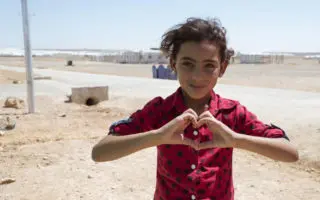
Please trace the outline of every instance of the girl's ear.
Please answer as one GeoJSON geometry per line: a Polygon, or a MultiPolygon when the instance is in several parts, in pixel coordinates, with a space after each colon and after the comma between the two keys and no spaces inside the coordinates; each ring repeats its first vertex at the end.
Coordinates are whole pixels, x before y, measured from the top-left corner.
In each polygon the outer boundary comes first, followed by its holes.
{"type": "Polygon", "coordinates": [[[226,70],[229,63],[229,61],[227,60],[223,62],[220,67],[221,67],[220,70],[219,78],[220,77],[221,78],[224,74],[226,70]]]}
{"type": "Polygon", "coordinates": [[[172,58],[170,58],[170,65],[172,69],[172,70],[176,72],[176,61],[172,58]]]}

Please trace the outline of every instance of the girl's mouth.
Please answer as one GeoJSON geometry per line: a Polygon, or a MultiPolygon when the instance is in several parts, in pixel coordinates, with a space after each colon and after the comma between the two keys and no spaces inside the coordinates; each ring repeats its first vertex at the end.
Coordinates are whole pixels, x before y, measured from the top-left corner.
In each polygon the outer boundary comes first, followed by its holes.
{"type": "Polygon", "coordinates": [[[202,85],[196,85],[190,84],[190,87],[197,89],[201,89],[206,87],[202,85]]]}

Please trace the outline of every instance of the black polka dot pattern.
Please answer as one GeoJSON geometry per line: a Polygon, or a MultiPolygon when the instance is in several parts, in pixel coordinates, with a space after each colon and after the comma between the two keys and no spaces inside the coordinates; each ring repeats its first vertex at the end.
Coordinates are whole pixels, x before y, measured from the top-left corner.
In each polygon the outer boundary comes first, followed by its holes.
{"type": "MultiPolygon", "coordinates": [[[[197,151],[185,145],[164,144],[157,147],[158,154],[157,161],[157,182],[154,197],[155,200],[180,199],[192,199],[192,195],[198,199],[206,199],[229,200],[234,199],[234,192],[232,177],[232,148],[214,148],[197,151]]],[[[148,102],[142,109],[130,115],[128,119],[114,123],[110,126],[109,131],[113,133],[117,133],[121,135],[126,135],[149,131],[160,127],[176,117],[188,109],[184,104],[181,87],[176,92],[166,98],[157,97],[148,102]]],[[[257,117],[238,102],[222,98],[212,91],[212,97],[209,103],[209,110],[217,120],[219,120],[236,132],[251,135],[267,137],[284,137],[284,131],[277,127],[265,125],[257,117]]],[[[188,126],[183,133],[185,137],[193,140],[208,141],[214,139],[213,135],[206,126],[202,127],[196,131],[199,134],[194,134],[194,130],[192,126],[188,126]]]]}

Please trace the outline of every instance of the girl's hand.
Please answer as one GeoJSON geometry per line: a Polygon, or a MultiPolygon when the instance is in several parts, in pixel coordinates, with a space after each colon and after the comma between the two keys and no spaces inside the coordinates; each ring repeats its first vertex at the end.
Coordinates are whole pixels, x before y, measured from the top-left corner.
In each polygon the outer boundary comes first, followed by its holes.
{"type": "Polygon", "coordinates": [[[215,118],[214,117],[209,111],[205,111],[199,116],[197,124],[197,127],[202,127],[200,126],[206,125],[210,131],[213,135],[212,140],[198,144],[197,150],[216,147],[223,148],[231,148],[235,146],[236,136],[237,136],[235,132],[233,131],[227,126],[215,118]]]}
{"type": "Polygon", "coordinates": [[[184,130],[189,126],[187,125],[192,124],[194,128],[195,127],[197,126],[197,120],[198,116],[197,115],[192,109],[188,109],[183,113],[166,124],[156,131],[157,135],[158,133],[161,139],[160,143],[163,144],[179,144],[188,145],[194,148],[197,148],[198,146],[195,141],[192,140],[184,137],[184,130]]]}

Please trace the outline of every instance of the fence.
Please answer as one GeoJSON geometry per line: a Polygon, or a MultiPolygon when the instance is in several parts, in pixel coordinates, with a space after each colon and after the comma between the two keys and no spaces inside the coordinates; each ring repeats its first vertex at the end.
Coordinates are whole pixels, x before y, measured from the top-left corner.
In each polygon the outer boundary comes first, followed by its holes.
{"type": "Polygon", "coordinates": [[[243,64],[283,64],[284,62],[284,55],[273,55],[255,54],[240,54],[240,63],[243,64]]]}

